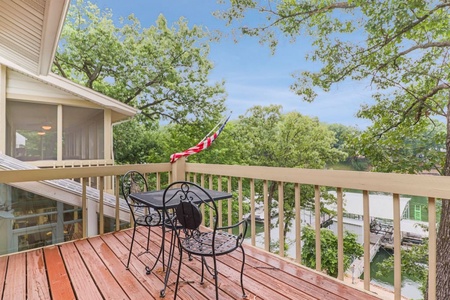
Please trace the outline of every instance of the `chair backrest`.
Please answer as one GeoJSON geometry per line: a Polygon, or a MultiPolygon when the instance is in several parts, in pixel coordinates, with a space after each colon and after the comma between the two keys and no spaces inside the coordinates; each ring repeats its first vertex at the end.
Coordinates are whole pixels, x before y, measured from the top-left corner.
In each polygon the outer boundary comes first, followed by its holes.
{"type": "Polygon", "coordinates": [[[135,218],[134,214],[136,213],[136,210],[142,207],[142,205],[133,201],[134,200],[128,196],[132,193],[144,192],[148,190],[147,182],[143,174],[135,170],[131,170],[124,174],[121,179],[122,189],[122,194],[126,201],[130,209],[130,212],[133,214],[133,218],[135,218]]]}
{"type": "Polygon", "coordinates": [[[199,207],[203,205],[213,213],[210,216],[209,222],[213,222],[213,229],[217,229],[217,215],[218,213],[216,204],[211,196],[204,188],[194,183],[186,181],[178,181],[170,184],[165,190],[163,196],[163,205],[166,216],[175,228],[182,227],[186,233],[186,231],[196,231],[202,223],[203,217],[199,207]],[[176,218],[172,218],[170,217],[176,214],[176,218]]]}

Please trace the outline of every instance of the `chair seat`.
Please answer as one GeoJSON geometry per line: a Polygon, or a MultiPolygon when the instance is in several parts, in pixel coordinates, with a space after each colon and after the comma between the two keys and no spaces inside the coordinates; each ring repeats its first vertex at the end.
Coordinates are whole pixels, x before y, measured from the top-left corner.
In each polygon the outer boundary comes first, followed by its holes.
{"type": "MultiPolygon", "coordinates": [[[[202,256],[213,256],[212,242],[213,236],[213,232],[198,232],[194,236],[182,238],[181,241],[181,245],[183,249],[190,253],[202,256]]],[[[220,255],[229,253],[238,248],[239,244],[239,239],[237,236],[221,231],[216,231],[215,240],[215,255],[220,255]]]]}
{"type": "Polygon", "coordinates": [[[154,212],[152,213],[147,215],[143,215],[136,218],[136,223],[137,225],[148,226],[158,226],[162,225],[161,220],[162,222],[160,213],[156,212],[154,212]]]}

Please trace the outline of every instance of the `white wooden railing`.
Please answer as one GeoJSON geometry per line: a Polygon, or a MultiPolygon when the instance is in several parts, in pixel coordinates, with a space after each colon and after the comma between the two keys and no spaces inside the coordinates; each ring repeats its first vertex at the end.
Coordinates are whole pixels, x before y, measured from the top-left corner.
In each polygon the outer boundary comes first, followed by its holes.
{"type": "MultiPolygon", "coordinates": [[[[371,192],[381,192],[391,195],[394,215],[394,249],[401,249],[400,208],[400,195],[420,196],[428,198],[429,240],[429,278],[428,299],[435,299],[436,287],[436,202],[450,198],[450,177],[422,175],[409,175],[365,172],[317,170],[308,169],[206,164],[186,163],[183,158],[172,164],[168,163],[114,166],[105,166],[45,169],[12,171],[0,171],[0,183],[10,183],[73,178],[81,178],[83,189],[81,200],[83,219],[83,234],[87,235],[89,225],[86,217],[89,208],[86,188],[89,178],[97,178],[101,189],[104,178],[112,177],[114,182],[128,170],[134,169],[146,174],[152,183],[150,189],[159,189],[173,181],[183,179],[195,181],[208,188],[233,192],[235,197],[226,201],[228,220],[218,221],[231,223],[231,217],[234,212],[241,219],[244,213],[244,192],[249,191],[251,214],[251,244],[255,245],[255,205],[258,195],[264,195],[263,200],[266,216],[265,220],[269,220],[269,210],[268,188],[270,182],[277,182],[280,237],[283,233],[285,183],[293,183],[294,189],[295,213],[294,230],[297,237],[295,245],[295,262],[301,263],[301,246],[300,189],[305,185],[313,185],[315,192],[315,228],[320,228],[320,187],[326,187],[335,190],[337,195],[338,251],[338,280],[344,280],[343,225],[343,193],[348,189],[361,191],[364,210],[364,289],[370,290],[370,213],[369,206],[371,192]],[[237,212],[232,211],[232,201],[237,201],[238,206],[237,212]],[[261,186],[261,190],[256,191],[256,186],[261,186]]],[[[394,251],[394,299],[401,299],[401,260],[400,251],[394,251]]],[[[119,202],[119,187],[115,182],[113,189],[106,191],[100,190],[98,212],[101,224],[104,214],[103,196],[105,192],[115,193],[119,202]]],[[[320,230],[316,230],[316,270],[321,271],[320,230]]],[[[270,230],[270,225],[268,221],[264,224],[265,239],[264,248],[269,251],[270,241],[267,235],[270,230]]],[[[280,239],[278,256],[284,256],[284,239],[280,239]]],[[[116,229],[119,229],[120,213],[116,208],[116,229]]],[[[100,230],[104,227],[100,225],[100,230]]]]}

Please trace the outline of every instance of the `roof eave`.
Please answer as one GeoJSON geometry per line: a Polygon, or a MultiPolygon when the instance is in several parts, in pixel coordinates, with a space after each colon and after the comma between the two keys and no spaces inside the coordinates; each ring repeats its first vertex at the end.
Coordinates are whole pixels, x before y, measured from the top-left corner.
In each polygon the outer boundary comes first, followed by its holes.
{"type": "Polygon", "coordinates": [[[59,39],[64,23],[70,2],[69,0],[47,0],[46,4],[41,41],[40,56],[39,58],[38,75],[45,75],[49,74],[57,48],[59,39]]]}

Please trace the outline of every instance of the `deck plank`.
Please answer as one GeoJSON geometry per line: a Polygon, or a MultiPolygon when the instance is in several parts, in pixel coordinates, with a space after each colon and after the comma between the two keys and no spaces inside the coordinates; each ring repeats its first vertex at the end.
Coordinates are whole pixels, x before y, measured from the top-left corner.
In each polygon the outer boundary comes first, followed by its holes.
{"type": "Polygon", "coordinates": [[[65,243],[60,246],[60,250],[65,262],[66,266],[74,292],[77,296],[78,299],[89,299],[91,300],[102,299],[102,296],[97,287],[77,249],[76,248],[74,243],[65,243]]]}
{"type": "MultiPolygon", "coordinates": [[[[303,299],[308,300],[319,299],[296,289],[286,291],[286,285],[278,286],[273,286],[274,278],[269,277],[264,280],[260,280],[261,273],[254,270],[251,272],[244,268],[244,286],[246,294],[249,299],[296,299],[303,299]],[[264,294],[260,294],[261,282],[271,282],[270,288],[265,289],[264,294]]],[[[240,272],[240,260],[235,262],[233,269],[228,264],[222,262],[231,260],[228,256],[223,256],[218,259],[220,295],[221,299],[237,299],[242,298],[242,293],[239,280],[240,272]],[[232,282],[230,278],[234,279],[232,282]]],[[[182,267],[181,279],[185,280],[194,281],[194,285],[200,286],[201,262],[197,259],[187,263],[187,256],[182,259],[185,261],[182,267]],[[185,270],[187,266],[189,269],[185,270]]],[[[214,281],[210,276],[205,275],[205,284],[200,287],[202,291],[208,299],[215,298],[214,281]]],[[[136,240],[141,243],[141,247],[145,245],[146,239],[145,235],[141,234],[136,236],[136,240]]],[[[176,269],[173,270],[171,277],[171,282],[175,281],[176,269]]],[[[174,267],[178,267],[178,254],[175,257],[174,267]]],[[[170,245],[167,241],[165,246],[167,250],[170,245]]],[[[187,287],[182,286],[179,292],[187,287]]],[[[236,256],[241,256],[240,251],[236,256]]]]}
{"type": "Polygon", "coordinates": [[[1,257],[0,258],[0,299],[4,299],[3,296],[5,281],[6,274],[7,270],[8,262],[8,258],[7,256],[3,256],[1,257]]]}
{"type": "Polygon", "coordinates": [[[120,285],[115,279],[113,275],[103,263],[98,255],[91,246],[88,240],[83,239],[75,242],[76,247],[80,253],[83,260],[95,282],[103,297],[107,299],[129,299],[128,295],[124,291],[120,285]]]}
{"type": "MultiPolygon", "coordinates": [[[[159,237],[151,249],[152,253],[139,256],[146,244],[146,236],[144,231],[139,231],[136,235],[135,241],[138,245],[133,246],[133,255],[130,264],[133,264],[133,262],[140,261],[140,266],[136,269],[138,273],[145,274],[144,270],[145,266],[151,266],[155,262],[157,253],[160,246],[160,241],[159,237]]],[[[205,287],[200,290],[196,289],[190,284],[182,284],[178,291],[178,295],[179,299],[211,299],[213,292],[209,287],[205,287]]],[[[163,287],[165,273],[162,269],[162,266],[159,262],[154,271],[150,275],[146,275],[151,279],[156,277],[158,286],[156,295],[159,299],[160,291],[163,287]]],[[[169,282],[169,284],[166,290],[166,294],[165,298],[172,299],[174,294],[174,276],[172,272],[169,282]]],[[[127,248],[130,242],[131,244],[131,231],[125,231],[120,239],[127,248]]],[[[166,253],[166,260],[168,257],[169,244],[167,241],[165,245],[166,253]]],[[[179,265],[175,261],[174,266],[179,265]]],[[[192,277],[192,273],[188,274],[192,277]]],[[[181,274],[184,274],[183,269],[181,274]]]]}
{"type": "Polygon", "coordinates": [[[75,295],[71,286],[70,280],[64,265],[64,263],[60,254],[58,246],[53,246],[44,248],[44,255],[46,263],[48,278],[50,285],[50,290],[52,299],[62,299],[60,300],[76,299],[75,295]]]}
{"type": "Polygon", "coordinates": [[[96,252],[102,260],[104,264],[114,276],[115,280],[119,282],[122,287],[126,287],[125,291],[131,299],[134,298],[136,299],[147,298],[149,293],[141,283],[124,268],[122,263],[114,253],[105,242],[100,237],[90,238],[89,241],[92,247],[96,252]]]}
{"type": "MultiPolygon", "coordinates": [[[[150,275],[145,274],[145,266],[154,264],[160,244],[161,230],[153,228],[150,252],[140,255],[146,245],[147,228],[138,228],[131,258],[129,271],[125,269],[131,240],[132,230],[125,230],[43,248],[7,256],[0,257],[0,281],[3,286],[1,299],[157,299],[162,288],[165,274],[160,261],[150,275]]],[[[246,259],[244,281],[244,286],[248,299],[255,300],[291,299],[374,300],[380,298],[368,292],[355,289],[350,286],[330,277],[249,245],[245,245],[246,259]]],[[[178,294],[177,300],[215,299],[214,282],[210,274],[205,274],[205,284],[200,285],[201,262],[197,257],[191,261],[183,257],[178,294]]],[[[219,289],[220,299],[240,299],[242,295],[239,278],[242,255],[239,250],[218,258],[219,277],[219,289]]],[[[179,257],[177,249],[165,299],[173,299],[176,275],[179,257]]],[[[169,234],[165,239],[166,260],[169,250],[169,234]]]]}
{"type": "Polygon", "coordinates": [[[6,275],[3,295],[2,299],[13,299],[15,300],[26,299],[26,253],[18,253],[13,255],[9,256],[8,265],[8,269],[6,275]]]}
{"type": "Polygon", "coordinates": [[[285,259],[281,259],[270,253],[265,253],[254,247],[247,247],[246,250],[251,258],[266,262],[273,267],[281,269],[297,278],[299,278],[314,285],[317,290],[324,290],[336,295],[339,295],[345,299],[353,299],[357,300],[362,299],[380,299],[377,296],[370,294],[370,292],[363,291],[350,287],[344,283],[340,284],[337,279],[322,275],[314,271],[298,265],[285,259]]]}
{"type": "MultiPolygon", "coordinates": [[[[125,271],[129,274],[132,275],[148,290],[150,294],[153,298],[158,299],[159,297],[159,292],[162,287],[162,281],[156,277],[145,275],[145,264],[140,260],[133,256],[130,262],[129,270],[125,271]]],[[[126,270],[125,268],[128,257],[129,250],[123,243],[127,241],[129,237],[125,232],[122,231],[111,234],[107,234],[100,237],[105,241],[121,262],[121,266],[117,267],[122,270],[126,270]]]]}
{"type": "Polygon", "coordinates": [[[50,299],[50,294],[44,256],[42,249],[40,249],[35,251],[27,252],[27,258],[26,256],[27,264],[27,299],[40,299],[44,300],[46,299],[50,299]]]}

